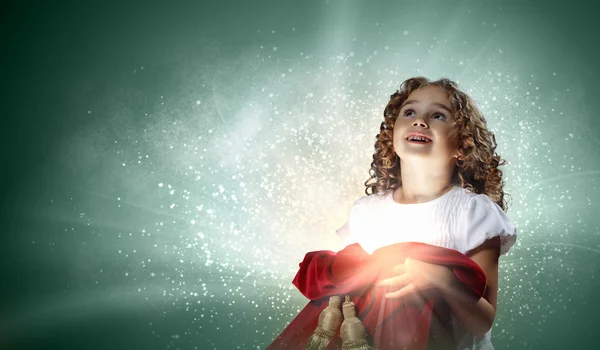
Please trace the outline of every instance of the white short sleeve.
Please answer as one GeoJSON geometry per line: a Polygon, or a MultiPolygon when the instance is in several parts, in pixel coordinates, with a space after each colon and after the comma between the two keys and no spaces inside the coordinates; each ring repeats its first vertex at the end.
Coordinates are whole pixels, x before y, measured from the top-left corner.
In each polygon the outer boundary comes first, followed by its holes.
{"type": "Polygon", "coordinates": [[[500,249],[500,255],[506,254],[516,241],[517,235],[515,224],[511,221],[501,208],[486,195],[482,194],[477,194],[468,202],[462,212],[458,222],[458,234],[462,237],[463,253],[466,253],[476,248],[489,239],[499,236],[501,244],[500,249]]]}
{"type": "Polygon", "coordinates": [[[352,244],[357,243],[356,236],[353,228],[352,221],[357,219],[355,218],[356,214],[356,209],[360,204],[360,203],[364,197],[361,197],[354,203],[350,211],[349,216],[346,222],[343,226],[336,230],[336,234],[343,240],[346,246],[352,244]]]}
{"type": "Polygon", "coordinates": [[[354,243],[353,240],[350,230],[350,223],[349,225],[350,217],[343,226],[336,230],[336,233],[344,242],[347,245],[354,243]]]}

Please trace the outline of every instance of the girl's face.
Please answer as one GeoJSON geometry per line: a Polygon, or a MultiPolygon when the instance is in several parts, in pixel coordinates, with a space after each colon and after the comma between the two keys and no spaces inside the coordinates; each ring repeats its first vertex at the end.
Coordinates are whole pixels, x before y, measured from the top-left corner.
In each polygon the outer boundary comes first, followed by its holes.
{"type": "Polygon", "coordinates": [[[401,107],[399,115],[394,125],[393,136],[393,144],[396,154],[403,160],[414,159],[414,158],[434,160],[446,163],[451,162],[458,154],[458,128],[454,120],[450,101],[445,90],[435,85],[428,85],[412,92],[401,107]]]}

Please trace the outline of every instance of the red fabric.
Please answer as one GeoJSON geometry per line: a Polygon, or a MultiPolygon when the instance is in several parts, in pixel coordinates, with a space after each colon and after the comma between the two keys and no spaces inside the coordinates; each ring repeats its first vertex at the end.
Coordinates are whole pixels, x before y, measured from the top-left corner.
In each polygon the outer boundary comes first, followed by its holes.
{"type": "MultiPolygon", "coordinates": [[[[299,266],[299,270],[292,282],[304,296],[311,300],[299,314],[270,345],[266,350],[285,349],[304,349],[309,338],[317,327],[319,314],[328,304],[329,295],[349,295],[356,306],[357,315],[363,323],[370,337],[370,343],[380,350],[392,349],[427,350],[433,320],[443,328],[449,325],[449,308],[436,289],[424,290],[401,299],[385,299],[384,294],[395,289],[374,286],[379,281],[395,275],[391,270],[395,265],[400,264],[408,257],[449,267],[460,281],[478,298],[484,295],[486,283],[486,276],[479,266],[467,256],[457,251],[427,244],[410,242],[394,244],[377,250],[370,256],[357,244],[353,244],[336,253],[331,251],[316,251],[307,253],[299,266]]],[[[341,349],[339,331],[326,349],[341,349]]]]}

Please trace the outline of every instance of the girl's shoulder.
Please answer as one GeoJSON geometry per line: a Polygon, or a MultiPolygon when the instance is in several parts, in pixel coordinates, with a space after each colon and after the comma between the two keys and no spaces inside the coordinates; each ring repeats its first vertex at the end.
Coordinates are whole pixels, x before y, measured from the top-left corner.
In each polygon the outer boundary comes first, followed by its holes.
{"type": "Polygon", "coordinates": [[[391,190],[389,190],[383,193],[367,194],[363,193],[358,196],[354,203],[357,204],[362,204],[371,202],[378,199],[383,199],[391,190]]]}
{"type": "Polygon", "coordinates": [[[388,190],[388,191],[381,193],[371,194],[367,195],[363,195],[356,200],[354,204],[356,206],[363,206],[377,204],[385,203],[391,199],[391,194],[394,190],[388,190]]]}
{"type": "Polygon", "coordinates": [[[463,203],[475,202],[482,203],[486,202],[493,203],[493,201],[485,194],[478,194],[467,188],[459,187],[461,186],[456,185],[453,190],[453,196],[451,196],[453,200],[459,200],[463,203]]]}
{"type": "Polygon", "coordinates": [[[461,190],[458,191],[460,194],[462,209],[476,208],[482,210],[488,210],[495,211],[499,210],[502,211],[501,207],[491,199],[488,195],[475,193],[468,189],[460,188],[461,190]]]}

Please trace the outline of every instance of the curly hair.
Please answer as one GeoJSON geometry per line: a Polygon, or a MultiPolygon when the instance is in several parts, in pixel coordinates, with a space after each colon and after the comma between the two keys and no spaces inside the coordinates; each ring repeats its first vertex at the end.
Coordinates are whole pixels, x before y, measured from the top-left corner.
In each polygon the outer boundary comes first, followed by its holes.
{"type": "Polygon", "coordinates": [[[393,144],[393,135],[394,125],[399,115],[401,106],[412,92],[422,87],[430,85],[438,86],[447,92],[454,112],[454,119],[459,129],[459,146],[458,150],[461,155],[457,161],[455,172],[452,178],[452,182],[477,194],[485,194],[506,212],[508,205],[504,197],[502,171],[498,168],[506,163],[495,151],[497,146],[494,134],[488,130],[485,118],[468,95],[460,90],[455,82],[445,78],[433,81],[423,77],[416,77],[408,79],[402,83],[399,90],[392,94],[388,103],[384,110],[384,119],[380,127],[380,133],[376,136],[375,151],[369,172],[370,177],[365,183],[367,195],[374,194],[381,194],[391,189],[395,189],[401,186],[401,178],[400,159],[395,152],[393,144]]]}

